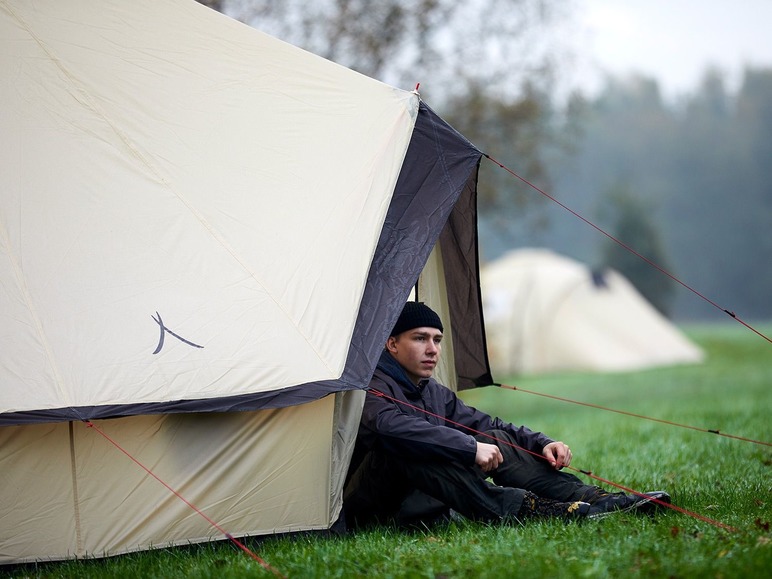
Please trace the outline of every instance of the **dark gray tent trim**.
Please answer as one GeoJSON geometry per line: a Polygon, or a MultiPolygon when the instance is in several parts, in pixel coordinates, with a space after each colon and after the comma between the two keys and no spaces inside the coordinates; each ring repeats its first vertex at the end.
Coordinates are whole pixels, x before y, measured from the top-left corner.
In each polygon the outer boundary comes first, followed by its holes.
{"type": "Polygon", "coordinates": [[[438,239],[441,244],[448,285],[454,289],[449,298],[460,389],[492,383],[485,345],[485,335],[483,327],[477,244],[476,185],[481,152],[425,105],[421,103],[417,120],[371,266],[342,378],[299,385],[276,391],[210,399],[182,400],[154,403],[72,407],[0,414],[0,425],[12,425],[112,418],[144,414],[243,411],[290,406],[318,399],[337,391],[366,388],[389,332],[438,239]]]}

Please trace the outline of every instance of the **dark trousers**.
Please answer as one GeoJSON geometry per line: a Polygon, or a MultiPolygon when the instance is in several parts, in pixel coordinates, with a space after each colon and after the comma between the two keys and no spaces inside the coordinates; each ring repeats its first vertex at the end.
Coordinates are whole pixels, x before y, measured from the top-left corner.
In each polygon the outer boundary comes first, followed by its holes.
{"type": "Polygon", "coordinates": [[[515,444],[514,439],[505,431],[494,430],[488,433],[491,437],[480,435],[476,437],[479,441],[498,444],[504,458],[502,465],[494,471],[485,473],[476,465],[469,466],[451,462],[407,459],[380,451],[370,451],[350,477],[344,491],[344,507],[347,523],[353,526],[375,522],[385,522],[396,517],[405,498],[416,490],[471,519],[491,522],[514,517],[521,507],[526,490],[542,497],[562,501],[583,500],[599,493],[598,487],[586,485],[576,476],[550,467],[548,462],[498,440],[515,444]]]}

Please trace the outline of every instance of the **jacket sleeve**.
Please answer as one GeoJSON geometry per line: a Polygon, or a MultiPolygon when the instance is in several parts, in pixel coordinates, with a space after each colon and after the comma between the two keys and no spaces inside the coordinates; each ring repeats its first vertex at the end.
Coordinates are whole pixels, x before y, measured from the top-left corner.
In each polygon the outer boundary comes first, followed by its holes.
{"type": "Polygon", "coordinates": [[[457,461],[469,465],[474,464],[476,453],[476,441],[471,434],[464,433],[451,427],[430,422],[425,416],[411,413],[410,409],[401,407],[400,403],[370,392],[366,396],[360,427],[360,436],[363,434],[387,452],[419,460],[444,460],[457,461]]]}
{"type": "Polygon", "coordinates": [[[514,439],[517,445],[531,452],[540,454],[543,448],[553,440],[540,432],[535,432],[524,426],[516,426],[482,412],[473,407],[467,405],[456,395],[446,397],[446,415],[456,422],[480,432],[486,432],[492,430],[502,430],[508,432],[514,439]]]}

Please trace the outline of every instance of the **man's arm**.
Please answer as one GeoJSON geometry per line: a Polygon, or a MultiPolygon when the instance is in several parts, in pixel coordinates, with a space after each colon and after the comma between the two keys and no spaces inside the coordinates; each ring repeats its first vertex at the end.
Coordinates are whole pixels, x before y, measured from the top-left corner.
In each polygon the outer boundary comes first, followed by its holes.
{"type": "MultiPolygon", "coordinates": [[[[453,460],[468,464],[474,464],[476,453],[476,441],[471,433],[465,433],[449,426],[436,424],[428,421],[425,415],[416,410],[414,415],[410,408],[387,398],[368,393],[363,410],[361,425],[367,436],[371,436],[388,452],[416,459],[443,460],[453,460]]],[[[393,391],[390,396],[398,396],[393,391]]]]}
{"type": "Polygon", "coordinates": [[[544,449],[554,441],[543,433],[533,431],[525,426],[517,426],[485,413],[465,404],[454,392],[447,390],[445,405],[448,417],[456,422],[474,430],[473,434],[497,429],[509,432],[515,440],[517,445],[533,453],[542,454],[544,449]]]}

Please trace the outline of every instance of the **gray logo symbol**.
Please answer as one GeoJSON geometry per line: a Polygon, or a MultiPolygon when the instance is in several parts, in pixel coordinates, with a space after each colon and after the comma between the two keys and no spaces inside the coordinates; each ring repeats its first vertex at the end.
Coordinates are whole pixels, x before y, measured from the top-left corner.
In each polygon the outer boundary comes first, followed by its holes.
{"type": "Polygon", "coordinates": [[[160,326],[160,338],[157,347],[153,353],[154,355],[159,353],[163,347],[164,344],[165,334],[168,333],[184,343],[196,348],[203,348],[204,346],[199,345],[187,340],[174,332],[165,326],[159,313],[156,311],[155,316],[151,316],[155,322],[160,326]]]}

